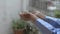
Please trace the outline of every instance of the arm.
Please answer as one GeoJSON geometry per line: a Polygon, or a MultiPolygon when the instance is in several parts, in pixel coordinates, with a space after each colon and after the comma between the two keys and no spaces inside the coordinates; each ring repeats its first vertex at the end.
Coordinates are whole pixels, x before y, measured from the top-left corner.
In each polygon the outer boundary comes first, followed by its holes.
{"type": "Polygon", "coordinates": [[[39,18],[41,18],[45,21],[49,23],[55,27],[58,28],[60,28],[60,23],[59,25],[60,22],[58,22],[56,21],[59,19],[55,18],[52,17],[41,15],[45,17],[43,19],[40,14],[39,16],[38,14],[39,18]]]}
{"type": "Polygon", "coordinates": [[[60,26],[59,22],[56,21],[59,19],[51,17],[44,15],[41,13],[37,11],[34,13],[37,17],[38,17],[49,23],[55,27],[60,28],[60,26]]]}
{"type": "MultiPolygon", "coordinates": [[[[35,25],[40,29],[42,29],[43,34],[47,33],[45,34],[47,34],[48,30],[56,34],[60,34],[60,29],[58,28],[53,27],[52,25],[47,22],[46,22],[43,20],[39,18],[36,18],[34,22],[35,25]],[[46,28],[46,29],[45,30],[45,28],[46,28]]],[[[48,20],[48,19],[47,18],[47,20],[48,20]]]]}
{"type": "Polygon", "coordinates": [[[45,22],[45,21],[39,18],[36,19],[36,21],[34,23],[39,28],[40,31],[42,31],[43,34],[52,34],[50,32],[53,32],[54,29],[55,29],[51,24],[49,24],[48,22],[45,22]],[[48,33],[49,32],[49,33],[48,33]]]}
{"type": "Polygon", "coordinates": [[[54,27],[52,25],[45,21],[39,18],[37,18],[35,22],[35,23],[39,28],[41,24],[42,25],[48,29],[52,30],[54,27]]]}
{"type": "Polygon", "coordinates": [[[51,25],[47,22],[46,22],[43,20],[39,18],[38,17],[34,23],[42,32],[44,34],[48,34],[51,32],[56,34],[60,34],[60,28],[56,28],[51,25]],[[48,33],[48,32],[49,32],[49,33],[48,33]]]}

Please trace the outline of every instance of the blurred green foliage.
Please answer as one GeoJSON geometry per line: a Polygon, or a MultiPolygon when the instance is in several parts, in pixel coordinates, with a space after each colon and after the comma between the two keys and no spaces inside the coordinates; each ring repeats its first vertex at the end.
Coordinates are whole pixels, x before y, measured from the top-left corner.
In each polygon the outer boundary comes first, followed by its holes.
{"type": "Polygon", "coordinates": [[[35,25],[30,25],[32,24],[28,23],[25,21],[21,19],[15,19],[12,21],[13,25],[12,23],[12,28],[15,30],[24,29],[24,33],[27,34],[38,34],[38,30],[35,25]]]}
{"type": "Polygon", "coordinates": [[[12,21],[13,25],[12,23],[13,27],[12,25],[13,29],[24,29],[26,25],[25,21],[18,19],[12,21]]]}
{"type": "Polygon", "coordinates": [[[60,10],[55,10],[55,16],[56,18],[60,18],[60,10]]]}

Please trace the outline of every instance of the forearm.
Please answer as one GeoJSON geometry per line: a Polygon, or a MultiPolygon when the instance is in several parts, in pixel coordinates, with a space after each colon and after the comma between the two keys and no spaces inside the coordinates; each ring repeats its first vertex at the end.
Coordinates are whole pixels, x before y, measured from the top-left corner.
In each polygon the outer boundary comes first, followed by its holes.
{"type": "Polygon", "coordinates": [[[46,18],[45,17],[45,15],[43,14],[38,13],[37,15],[36,13],[37,17],[38,17],[42,19],[46,18]]]}

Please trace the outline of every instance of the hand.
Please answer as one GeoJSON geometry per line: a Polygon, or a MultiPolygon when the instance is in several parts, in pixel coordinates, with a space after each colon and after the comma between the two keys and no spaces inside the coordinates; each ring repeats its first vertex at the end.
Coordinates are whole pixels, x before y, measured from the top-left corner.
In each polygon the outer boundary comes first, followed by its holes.
{"type": "Polygon", "coordinates": [[[46,16],[41,13],[42,12],[36,11],[31,12],[38,17],[44,19],[45,17],[46,16]]]}
{"type": "Polygon", "coordinates": [[[21,19],[29,21],[32,21],[37,19],[37,15],[36,17],[34,14],[27,12],[22,12],[18,15],[20,15],[21,19]]]}

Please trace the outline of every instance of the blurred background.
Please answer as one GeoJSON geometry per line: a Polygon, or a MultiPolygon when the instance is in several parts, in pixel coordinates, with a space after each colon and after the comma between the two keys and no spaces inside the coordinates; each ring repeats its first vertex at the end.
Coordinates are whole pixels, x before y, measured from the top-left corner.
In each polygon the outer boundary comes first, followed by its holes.
{"type": "MultiPolygon", "coordinates": [[[[14,18],[15,20],[20,18],[18,13],[22,11],[23,10],[33,11],[34,10],[38,10],[44,14],[50,16],[58,18],[60,18],[60,0],[0,0],[0,34],[13,34],[12,22],[14,18]]],[[[38,33],[42,33],[41,32],[37,30],[39,29],[34,27],[36,26],[31,27],[31,30],[29,25],[28,24],[29,28],[29,31],[35,32],[38,31],[38,33]],[[34,31],[34,29],[35,29],[35,30],[34,31]]],[[[15,30],[15,21],[13,22],[14,24],[14,26],[13,26],[15,30]]],[[[23,25],[22,23],[22,27],[20,27],[17,29],[24,27],[23,26],[23,25]]],[[[28,27],[25,27],[25,31],[26,29],[28,27]]],[[[17,25],[16,29],[18,27],[17,25]]],[[[20,26],[20,24],[18,25],[20,26]]],[[[32,25],[31,23],[30,25],[32,25]]],[[[19,21],[18,20],[18,22],[19,22],[19,21]]],[[[27,25],[26,24],[26,26],[27,26],[27,25]]]]}
{"type": "Polygon", "coordinates": [[[30,2],[29,5],[30,9],[33,8],[33,10],[38,10],[49,16],[56,17],[55,14],[56,16],[56,12],[59,12],[60,14],[60,0],[30,0],[31,4],[30,2]]]}

